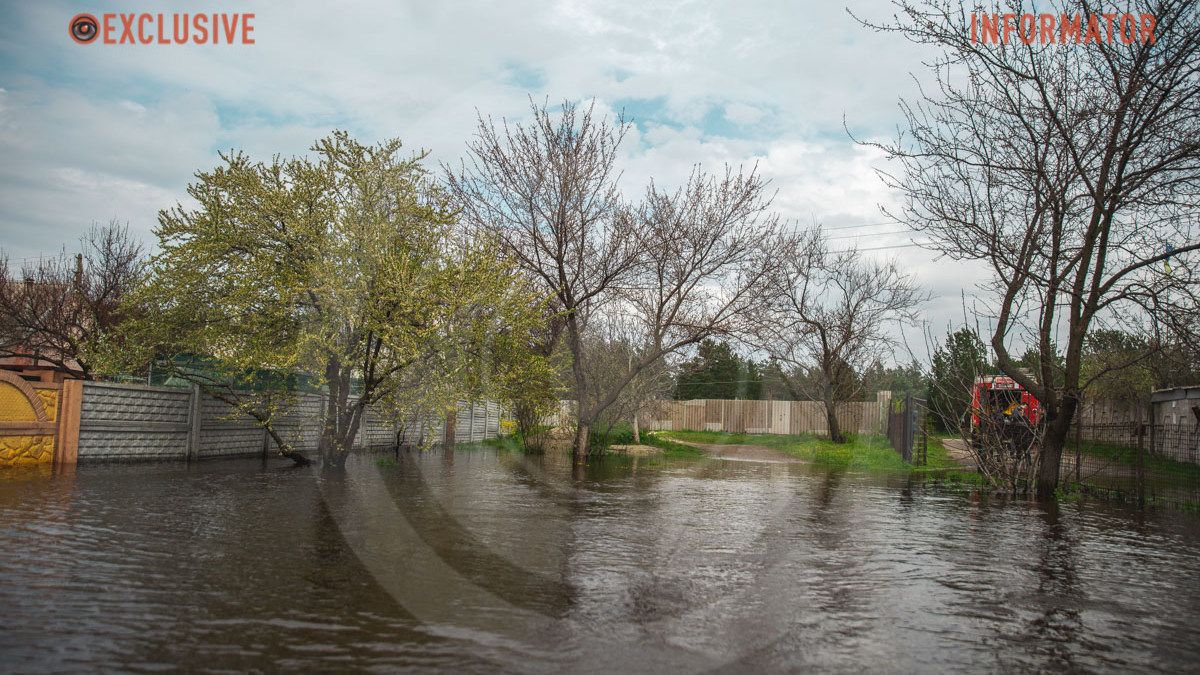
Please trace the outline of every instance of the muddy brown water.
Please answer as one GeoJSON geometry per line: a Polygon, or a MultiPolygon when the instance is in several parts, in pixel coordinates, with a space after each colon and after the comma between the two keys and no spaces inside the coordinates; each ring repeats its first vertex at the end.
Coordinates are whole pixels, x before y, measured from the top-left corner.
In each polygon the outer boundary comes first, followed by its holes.
{"type": "Polygon", "coordinates": [[[1040,504],[1000,500],[932,485],[777,462],[611,458],[596,462],[577,480],[565,458],[523,456],[484,450],[355,456],[340,476],[258,460],[178,464],[81,466],[73,476],[9,474],[0,485],[0,671],[156,671],[173,666],[230,670],[452,670],[456,672],[821,672],[1196,671],[1200,656],[1200,518],[1189,514],[1139,513],[1103,503],[1040,504]]]}

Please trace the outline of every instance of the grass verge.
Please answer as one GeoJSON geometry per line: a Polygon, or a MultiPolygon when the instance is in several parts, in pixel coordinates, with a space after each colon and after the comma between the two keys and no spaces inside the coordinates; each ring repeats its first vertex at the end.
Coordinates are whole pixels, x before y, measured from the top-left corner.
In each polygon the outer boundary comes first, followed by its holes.
{"type": "Polygon", "coordinates": [[[701,458],[706,455],[701,449],[678,442],[657,432],[649,432],[641,434],[642,444],[653,446],[663,450],[663,456],[669,458],[690,459],[701,458]]]}
{"type": "Polygon", "coordinates": [[[983,482],[982,476],[964,469],[949,456],[940,438],[929,437],[926,465],[919,466],[908,463],[891,447],[886,437],[879,435],[851,435],[849,442],[840,444],[815,435],[734,434],[708,431],[665,431],[666,438],[693,443],[755,445],[771,448],[800,458],[819,466],[876,473],[899,474],[922,474],[951,481],[978,484],[983,482]]]}
{"type": "MultiPolygon", "coordinates": [[[[1154,474],[1200,483],[1200,465],[1181,462],[1145,451],[1143,455],[1143,467],[1147,474],[1154,474]]],[[[1137,448],[1096,441],[1083,441],[1079,449],[1083,456],[1110,462],[1134,469],[1137,464],[1137,448]]],[[[1072,455],[1075,451],[1074,445],[1070,442],[1064,450],[1064,455],[1072,455]]]]}

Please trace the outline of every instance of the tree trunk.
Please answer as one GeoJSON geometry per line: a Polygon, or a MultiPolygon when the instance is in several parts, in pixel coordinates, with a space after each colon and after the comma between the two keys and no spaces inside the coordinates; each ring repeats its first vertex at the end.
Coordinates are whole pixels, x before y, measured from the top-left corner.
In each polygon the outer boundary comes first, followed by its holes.
{"type": "MultiPolygon", "coordinates": [[[[331,396],[326,408],[326,418],[322,426],[323,430],[319,443],[320,455],[325,462],[335,468],[343,467],[353,446],[361,423],[363,406],[358,402],[350,404],[346,396],[335,397],[331,396]]],[[[349,386],[348,380],[344,385],[347,390],[349,386]]]]}
{"type": "Polygon", "coordinates": [[[447,409],[443,432],[443,446],[447,449],[451,449],[455,446],[456,442],[457,410],[457,405],[447,409]]]}
{"type": "Polygon", "coordinates": [[[583,348],[580,328],[577,315],[573,312],[567,315],[567,331],[572,353],[572,370],[575,389],[576,405],[575,416],[577,424],[576,435],[572,446],[573,464],[577,467],[585,467],[588,450],[591,418],[592,411],[588,409],[586,397],[587,385],[587,378],[582,359],[583,348]]]}
{"type": "MultiPolygon", "coordinates": [[[[296,466],[307,466],[312,464],[312,461],[302,453],[293,449],[278,433],[273,426],[267,424],[263,427],[267,433],[267,436],[275,441],[280,456],[292,460],[296,466]]],[[[264,458],[268,443],[264,440],[264,458]]]]}
{"type": "Polygon", "coordinates": [[[831,441],[837,443],[845,443],[846,439],[842,432],[836,413],[836,405],[833,399],[833,389],[832,384],[826,383],[824,390],[824,404],[826,412],[828,433],[831,441]]]}
{"type": "Polygon", "coordinates": [[[585,466],[589,447],[590,424],[580,419],[578,423],[572,450],[573,456],[573,462],[575,466],[585,466]]]}
{"type": "Polygon", "coordinates": [[[1077,395],[1067,394],[1062,397],[1059,410],[1051,412],[1045,432],[1042,436],[1040,444],[1039,461],[1036,490],[1036,495],[1040,498],[1052,498],[1059,486],[1061,457],[1070,433],[1071,424],[1077,409],[1077,395]]]}
{"type": "Polygon", "coordinates": [[[641,442],[640,436],[639,417],[636,411],[633,415],[632,423],[633,439],[634,444],[640,444],[641,442]]]}

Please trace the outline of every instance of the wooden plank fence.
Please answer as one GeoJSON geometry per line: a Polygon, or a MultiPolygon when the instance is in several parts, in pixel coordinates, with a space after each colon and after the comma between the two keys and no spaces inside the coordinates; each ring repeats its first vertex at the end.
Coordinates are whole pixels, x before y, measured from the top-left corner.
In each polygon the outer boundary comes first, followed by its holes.
{"type": "MultiPolygon", "coordinates": [[[[677,430],[716,431],[732,433],[801,434],[828,434],[824,405],[815,401],[786,401],[698,399],[686,401],[661,400],[649,403],[640,420],[641,428],[647,430],[677,430]]],[[[887,412],[892,392],[882,391],[877,393],[875,401],[847,402],[838,405],[837,416],[844,430],[851,433],[881,434],[886,432],[887,412]]],[[[561,401],[558,411],[543,421],[552,426],[569,426],[572,422],[573,401],[561,401]]]]}

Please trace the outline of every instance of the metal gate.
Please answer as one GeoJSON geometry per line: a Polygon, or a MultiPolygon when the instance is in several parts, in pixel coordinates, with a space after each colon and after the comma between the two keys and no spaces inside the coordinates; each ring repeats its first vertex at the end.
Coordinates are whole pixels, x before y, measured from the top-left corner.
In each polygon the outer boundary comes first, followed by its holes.
{"type": "Polygon", "coordinates": [[[927,460],[928,437],[927,422],[928,418],[926,401],[915,397],[909,392],[902,397],[893,396],[888,416],[887,433],[891,445],[906,462],[918,465],[925,465],[927,460]]]}

